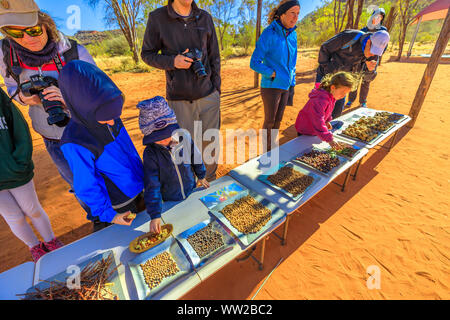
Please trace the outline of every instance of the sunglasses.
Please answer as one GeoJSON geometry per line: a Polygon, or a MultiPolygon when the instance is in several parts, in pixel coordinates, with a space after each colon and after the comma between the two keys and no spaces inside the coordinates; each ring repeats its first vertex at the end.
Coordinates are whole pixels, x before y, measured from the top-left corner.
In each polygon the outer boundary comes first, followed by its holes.
{"type": "Polygon", "coordinates": [[[3,29],[5,33],[14,38],[23,38],[25,33],[30,36],[33,37],[37,37],[42,35],[43,33],[43,29],[41,25],[38,25],[24,29],[16,29],[8,27],[4,27],[3,29]]]}

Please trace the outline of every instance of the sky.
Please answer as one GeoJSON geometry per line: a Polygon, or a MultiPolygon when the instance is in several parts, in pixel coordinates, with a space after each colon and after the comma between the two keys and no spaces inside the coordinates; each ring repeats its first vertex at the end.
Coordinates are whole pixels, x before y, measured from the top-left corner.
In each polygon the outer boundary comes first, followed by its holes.
{"type": "MultiPolygon", "coordinates": [[[[93,30],[102,31],[110,29],[112,28],[104,24],[104,11],[101,4],[95,9],[94,9],[87,5],[85,0],[35,0],[40,9],[50,14],[55,21],[59,29],[60,30],[67,35],[72,35],[81,30],[93,30]]],[[[321,0],[300,0],[301,7],[300,18],[301,19],[316,8],[321,5],[321,0]]]]}

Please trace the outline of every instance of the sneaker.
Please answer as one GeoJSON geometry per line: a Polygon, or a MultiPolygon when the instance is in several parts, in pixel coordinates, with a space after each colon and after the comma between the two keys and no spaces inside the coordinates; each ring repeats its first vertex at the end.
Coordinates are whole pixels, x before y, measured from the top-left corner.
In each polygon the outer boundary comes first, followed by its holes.
{"type": "Polygon", "coordinates": [[[50,252],[51,251],[53,251],[59,248],[64,246],[64,245],[59,239],[55,238],[54,239],[48,242],[44,242],[44,245],[46,249],[50,252]]]}
{"type": "Polygon", "coordinates": [[[366,102],[364,102],[360,104],[360,107],[365,108],[367,108],[367,106],[366,102]]]}
{"type": "Polygon", "coordinates": [[[39,243],[39,244],[31,248],[30,251],[32,258],[35,263],[44,255],[47,253],[44,246],[42,242],[39,243]]]}

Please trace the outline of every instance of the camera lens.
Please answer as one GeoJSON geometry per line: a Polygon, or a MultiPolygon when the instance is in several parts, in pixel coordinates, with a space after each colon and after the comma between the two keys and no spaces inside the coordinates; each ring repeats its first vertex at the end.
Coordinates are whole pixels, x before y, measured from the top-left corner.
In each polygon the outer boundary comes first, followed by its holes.
{"type": "Polygon", "coordinates": [[[207,77],[207,74],[203,64],[199,59],[192,64],[192,67],[194,71],[199,78],[203,78],[207,77]]]}

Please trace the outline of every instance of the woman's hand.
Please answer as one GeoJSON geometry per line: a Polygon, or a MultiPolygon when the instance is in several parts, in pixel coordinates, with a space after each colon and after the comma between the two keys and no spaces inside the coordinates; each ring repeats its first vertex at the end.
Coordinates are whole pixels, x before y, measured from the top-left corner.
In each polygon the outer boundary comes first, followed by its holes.
{"type": "Polygon", "coordinates": [[[210,187],[210,185],[208,181],[207,182],[206,178],[199,180],[199,184],[205,188],[206,188],[206,189],[210,187]]]}
{"type": "Polygon", "coordinates": [[[30,106],[34,105],[38,105],[41,104],[41,100],[39,96],[37,95],[33,95],[29,97],[24,96],[22,92],[19,92],[18,96],[22,103],[23,103],[30,106]]]}
{"type": "Polygon", "coordinates": [[[330,122],[326,122],[326,127],[327,125],[328,130],[332,130],[333,128],[330,122]]]}
{"type": "Polygon", "coordinates": [[[57,101],[61,102],[65,107],[66,105],[66,104],[62,96],[60,89],[55,86],[51,86],[43,90],[44,97],[46,100],[53,101],[57,101]]]}
{"type": "Polygon", "coordinates": [[[157,234],[161,233],[161,219],[159,218],[155,218],[157,219],[152,219],[150,223],[150,232],[157,233],[157,234]]]}
{"type": "Polygon", "coordinates": [[[111,222],[111,223],[116,224],[127,226],[130,226],[133,220],[129,220],[125,219],[131,214],[131,212],[127,212],[122,214],[117,214],[111,222]]]}

